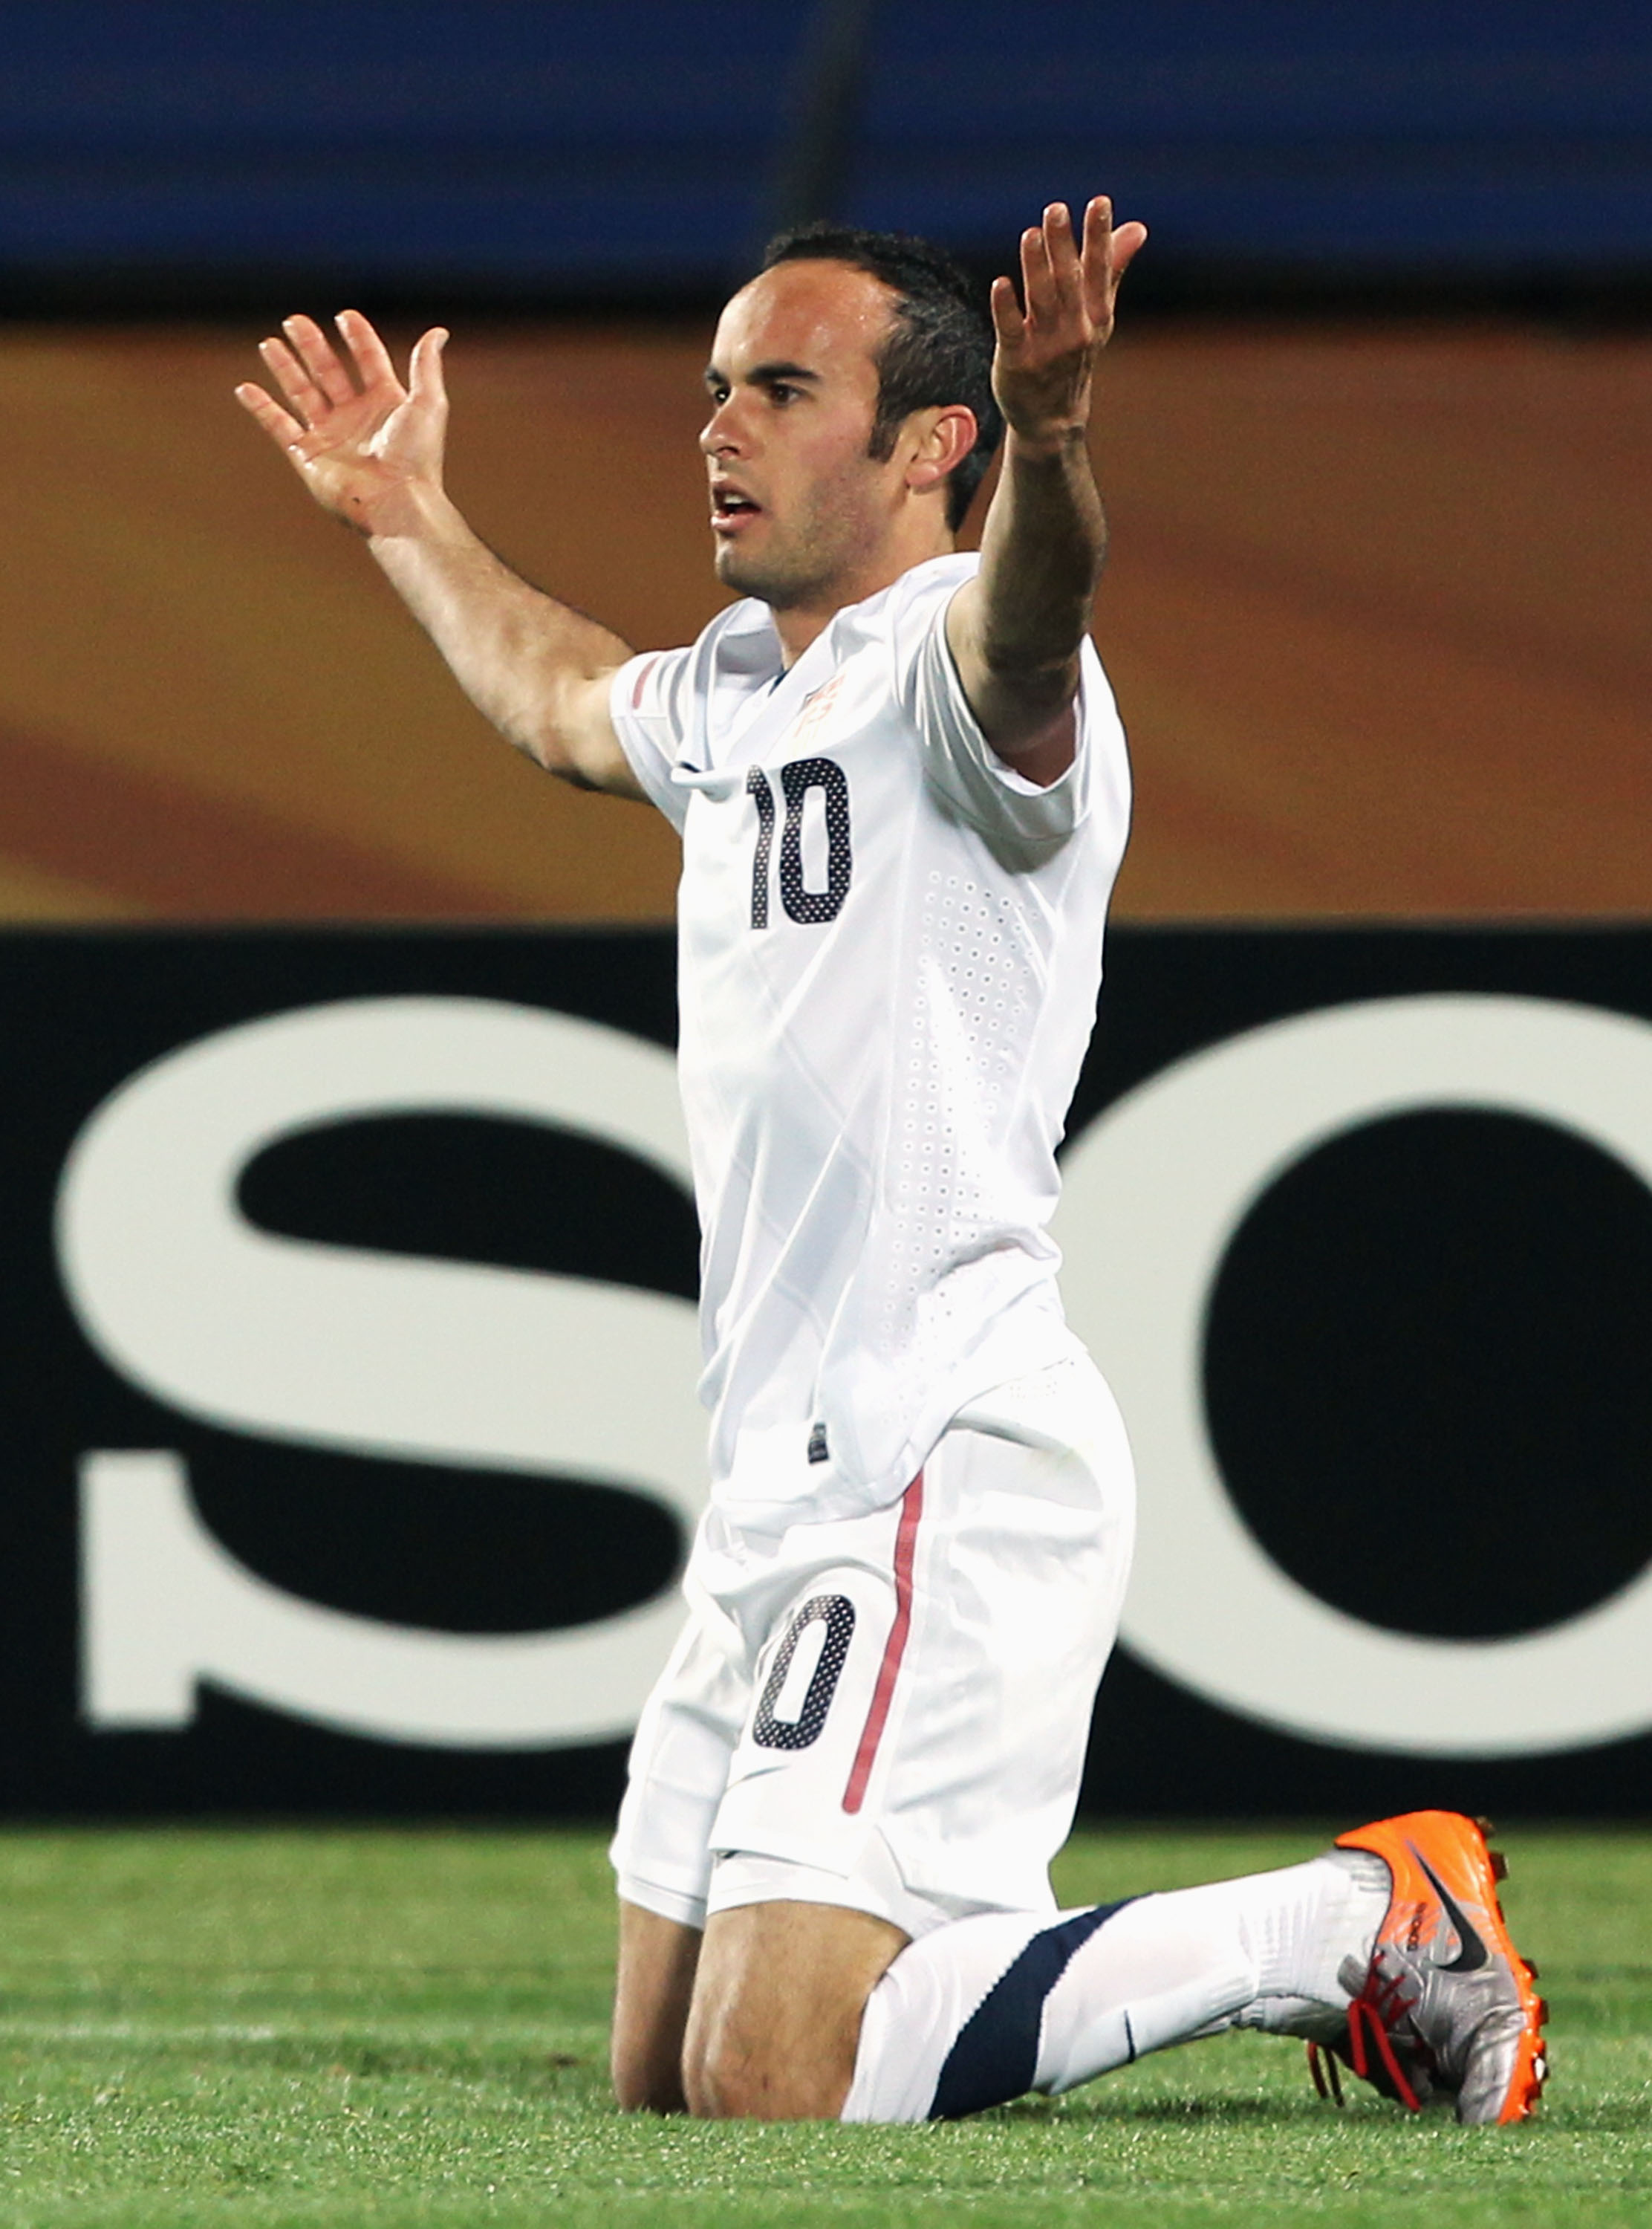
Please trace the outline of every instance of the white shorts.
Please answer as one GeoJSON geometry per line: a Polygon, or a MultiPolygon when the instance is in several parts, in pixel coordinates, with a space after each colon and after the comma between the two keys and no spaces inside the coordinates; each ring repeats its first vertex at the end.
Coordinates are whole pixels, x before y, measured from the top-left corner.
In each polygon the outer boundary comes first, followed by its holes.
{"type": "Polygon", "coordinates": [[[708,1911],[778,1898],[837,1904],[887,1918],[914,1937],[948,1920],[985,1911],[1053,1910],[1047,1868],[1072,1825],[1095,1692],[1116,1634],[1134,1535],[1134,1479],[1123,1422],[1103,1378],[1085,1359],[1070,1358],[997,1389],[962,1411],[900,1502],[858,1519],[795,1523],[779,1534],[741,1531],[714,1507],[702,1521],[684,1582],[691,1617],[638,1725],[612,1856],[623,1898],[664,1917],[699,1927],[708,1911]]]}

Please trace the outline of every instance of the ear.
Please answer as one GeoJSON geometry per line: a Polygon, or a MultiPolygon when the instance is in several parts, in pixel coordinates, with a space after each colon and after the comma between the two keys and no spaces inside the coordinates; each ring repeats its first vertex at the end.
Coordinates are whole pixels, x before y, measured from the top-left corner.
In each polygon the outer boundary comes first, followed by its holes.
{"type": "Polygon", "coordinates": [[[948,405],[915,411],[906,421],[908,459],[903,482],[914,493],[927,493],[940,486],[976,445],[979,427],[974,413],[964,405],[948,405]]]}

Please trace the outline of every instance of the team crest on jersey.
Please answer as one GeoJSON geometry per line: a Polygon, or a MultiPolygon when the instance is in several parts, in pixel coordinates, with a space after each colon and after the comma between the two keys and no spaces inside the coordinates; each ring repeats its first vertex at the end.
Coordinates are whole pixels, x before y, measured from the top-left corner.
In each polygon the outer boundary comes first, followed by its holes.
{"type": "Polygon", "coordinates": [[[844,685],[847,676],[840,671],[810,696],[786,734],[785,739],[788,748],[799,745],[816,734],[824,724],[844,685]]]}

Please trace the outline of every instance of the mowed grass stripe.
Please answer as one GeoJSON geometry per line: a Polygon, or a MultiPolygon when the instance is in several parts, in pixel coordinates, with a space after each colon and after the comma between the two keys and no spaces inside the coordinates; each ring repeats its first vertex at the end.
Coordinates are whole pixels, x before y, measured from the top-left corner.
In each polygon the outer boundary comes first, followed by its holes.
{"type": "MultiPolygon", "coordinates": [[[[1411,2121],[1362,2089],[1339,2116],[1312,2098],[1298,2046],[1238,2036],[1162,2055],[1056,2104],[1032,2101],[957,2127],[886,2129],[700,2125],[620,2118],[606,2100],[605,2066],[611,1901],[600,1834],[439,1829],[12,1831],[0,1845],[0,2222],[43,2229],[117,2226],[554,2223],[573,2229],[851,2229],[898,2221],[924,2229],[1093,2229],[1098,2221],[1260,2225],[1301,2219],[1465,2229],[1494,2220],[1642,2225],[1652,2214],[1652,1833],[1509,1830],[1509,1917],[1551,1997],[1556,2077],[1542,2119],[1514,2131],[1462,2130],[1434,2116],[1411,2121]]],[[[1059,1868],[1063,1901],[1089,1901],[1295,1860],[1325,1838],[1314,1828],[1214,1832],[1127,1828],[1078,1837],[1059,1868]]]]}

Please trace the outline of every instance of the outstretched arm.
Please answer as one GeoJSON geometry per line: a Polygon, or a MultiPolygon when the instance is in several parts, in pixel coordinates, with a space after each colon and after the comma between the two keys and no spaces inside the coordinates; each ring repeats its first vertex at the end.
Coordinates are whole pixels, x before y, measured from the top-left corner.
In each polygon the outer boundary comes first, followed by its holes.
{"type": "Polygon", "coordinates": [[[486,549],[445,495],[442,475],[447,407],[441,362],[446,331],[426,331],[413,350],[407,387],[399,381],[379,335],[361,313],[346,310],[336,320],[343,355],[312,319],[295,316],[259,351],[286,408],[253,382],[237,388],[237,398],[282,449],[321,505],[364,536],[375,559],[432,639],[472,701],[509,740],[548,770],[581,786],[642,797],[607,713],[609,680],[631,652],[619,638],[530,586],[486,549]]]}
{"type": "Polygon", "coordinates": [[[1113,229],[1110,202],[1098,196],[1085,209],[1082,244],[1076,241],[1067,208],[1053,204],[1021,239],[1022,306],[1009,278],[995,280],[990,304],[996,335],[993,388],[1008,426],[1002,472],[985,521],[980,571],[953,599],[947,615],[948,641],[969,702],[994,749],[1037,783],[1054,781],[1073,760],[1079,656],[1105,551],[1105,524],[1088,453],[1087,434],[1095,363],[1111,331],[1115,299],[1123,273],[1147,236],[1139,222],[1113,229]]]}

